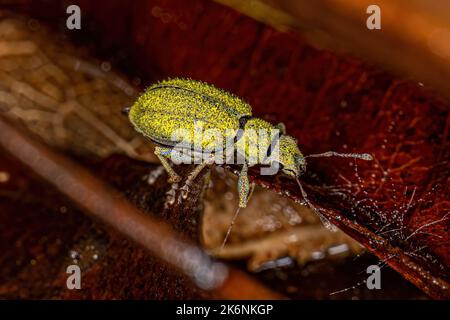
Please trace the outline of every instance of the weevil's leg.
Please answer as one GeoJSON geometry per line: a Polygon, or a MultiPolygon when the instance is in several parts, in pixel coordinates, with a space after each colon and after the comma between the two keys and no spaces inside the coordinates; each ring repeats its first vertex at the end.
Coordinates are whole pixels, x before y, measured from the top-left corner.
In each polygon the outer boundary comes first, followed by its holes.
{"type": "Polygon", "coordinates": [[[195,167],[193,171],[189,174],[184,185],[181,189],[182,194],[182,198],[186,199],[189,192],[191,186],[196,178],[205,167],[208,166],[212,165],[214,162],[214,157],[210,157],[212,158],[207,159],[203,162],[195,167]]]}
{"type": "Polygon", "coordinates": [[[249,202],[254,192],[256,184],[254,183],[256,182],[252,182],[250,187],[250,191],[248,196],[247,203],[249,202]]]}
{"type": "Polygon", "coordinates": [[[241,207],[239,206],[236,211],[233,217],[229,226],[226,234],[224,238],[220,249],[222,250],[224,247],[231,233],[231,231],[233,227],[237,217],[240,211],[241,207]]]}
{"type": "Polygon", "coordinates": [[[281,122],[279,123],[276,125],[275,124],[275,128],[279,129],[281,134],[284,135],[286,135],[286,127],[284,123],[281,122]]]}
{"type": "Polygon", "coordinates": [[[311,210],[313,210],[320,219],[322,223],[327,229],[332,231],[336,231],[336,227],[324,216],[322,214],[314,205],[310,202],[306,192],[303,188],[298,178],[296,178],[296,180],[298,184],[303,198],[306,203],[311,210]]]}
{"type": "Polygon", "coordinates": [[[166,157],[168,157],[172,151],[172,149],[168,148],[164,148],[156,146],[155,149],[154,154],[158,157],[161,162],[161,163],[169,175],[168,183],[176,183],[180,181],[181,181],[181,177],[175,172],[168,162],[166,157]]]}
{"type": "Polygon", "coordinates": [[[239,177],[238,182],[239,202],[239,207],[241,208],[245,208],[247,204],[248,200],[248,196],[250,188],[250,186],[248,176],[248,167],[247,163],[244,163],[241,171],[239,177]]]}
{"type": "Polygon", "coordinates": [[[325,153],[307,155],[306,158],[317,157],[331,157],[333,156],[347,158],[354,158],[368,161],[373,160],[373,158],[370,154],[366,153],[358,154],[360,153],[340,153],[332,151],[327,151],[329,152],[323,152],[325,153]]]}

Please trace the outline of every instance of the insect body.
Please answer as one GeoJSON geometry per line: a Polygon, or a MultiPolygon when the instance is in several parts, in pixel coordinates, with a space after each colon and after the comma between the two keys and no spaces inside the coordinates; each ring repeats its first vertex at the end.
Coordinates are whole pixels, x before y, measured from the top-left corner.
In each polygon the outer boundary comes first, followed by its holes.
{"type": "MultiPolygon", "coordinates": [[[[235,148],[239,140],[248,141],[247,145],[240,150],[245,159],[252,158],[257,159],[258,155],[252,154],[261,150],[265,152],[270,148],[272,143],[270,131],[284,126],[275,126],[261,119],[252,117],[250,105],[233,95],[202,82],[184,79],[173,79],[158,83],[149,87],[143,95],[138,98],[129,111],[129,118],[136,130],[156,143],[155,153],[159,158],[169,175],[169,182],[179,182],[181,179],[172,168],[167,160],[177,158],[185,161],[186,154],[191,158],[198,157],[200,152],[216,152],[232,144],[235,148]],[[201,122],[204,130],[215,130],[219,132],[222,140],[204,134],[200,141],[195,141],[196,124],[201,122]],[[256,139],[252,136],[246,136],[250,129],[254,132],[267,131],[266,139],[256,139]],[[183,134],[174,140],[175,133],[181,129],[183,134]],[[258,148],[252,148],[253,143],[259,143],[258,148]],[[195,148],[191,153],[187,152],[197,145],[201,148],[195,148]],[[242,135],[240,139],[236,138],[239,131],[242,135]]],[[[280,155],[278,161],[282,168],[282,172],[293,177],[299,176],[305,168],[306,163],[293,138],[282,134],[279,140],[280,155]]],[[[249,163],[244,161],[238,182],[240,202],[240,207],[245,207],[250,189],[247,174],[249,163]]],[[[187,179],[183,190],[188,189],[203,168],[214,163],[212,159],[206,159],[197,166],[187,179]]],[[[252,165],[261,163],[257,161],[252,165]]]]}
{"type": "MultiPolygon", "coordinates": [[[[156,143],[155,153],[168,173],[170,182],[175,183],[181,180],[180,176],[174,171],[168,161],[176,159],[186,161],[201,161],[187,178],[183,190],[187,192],[195,179],[202,169],[215,163],[220,159],[228,157],[224,151],[230,147],[244,158],[238,180],[239,202],[239,207],[245,207],[247,203],[250,189],[249,180],[247,175],[248,167],[259,164],[277,165],[283,174],[297,180],[306,202],[311,205],[308,200],[298,178],[306,169],[306,162],[305,157],[300,151],[294,138],[286,135],[283,124],[274,125],[261,119],[252,116],[251,106],[236,96],[205,83],[188,79],[181,79],[177,78],[160,82],[149,87],[136,101],[128,111],[129,119],[137,131],[156,143]],[[196,136],[196,130],[200,123],[203,130],[213,130],[215,134],[196,136]],[[269,157],[275,145],[278,149],[277,157],[269,157]],[[282,133],[274,140],[272,132],[277,129],[282,133]],[[254,132],[264,133],[255,139],[254,132]],[[204,157],[205,151],[211,157],[204,157]],[[262,153],[266,157],[259,157],[262,153]]],[[[328,152],[322,154],[310,156],[331,156],[352,157],[367,160],[372,158],[367,154],[342,154],[334,152],[328,152]]]]}

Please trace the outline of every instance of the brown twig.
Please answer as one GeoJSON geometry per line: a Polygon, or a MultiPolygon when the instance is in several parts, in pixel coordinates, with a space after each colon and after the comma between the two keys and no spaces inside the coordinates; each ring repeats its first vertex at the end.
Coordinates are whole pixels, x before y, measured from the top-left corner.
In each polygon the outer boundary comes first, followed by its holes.
{"type": "Polygon", "coordinates": [[[92,216],[105,222],[113,227],[124,235],[146,248],[151,254],[159,258],[191,278],[196,285],[205,290],[211,290],[213,296],[229,299],[273,299],[281,297],[241,271],[213,260],[200,248],[177,236],[170,226],[147,215],[143,214],[121,196],[95,177],[85,169],[47,147],[34,141],[18,130],[9,121],[0,116],[0,144],[3,148],[45,180],[54,186],[92,216]]]}

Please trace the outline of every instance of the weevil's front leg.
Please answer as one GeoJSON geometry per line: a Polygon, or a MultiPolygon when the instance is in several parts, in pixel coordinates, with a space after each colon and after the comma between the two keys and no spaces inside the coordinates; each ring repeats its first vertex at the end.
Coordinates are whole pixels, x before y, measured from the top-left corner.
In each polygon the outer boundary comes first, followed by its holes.
{"type": "Polygon", "coordinates": [[[248,167],[247,163],[244,163],[244,164],[241,171],[239,175],[238,183],[239,201],[239,207],[241,208],[245,208],[247,204],[248,200],[248,196],[250,188],[250,185],[248,177],[248,167]]]}
{"type": "Polygon", "coordinates": [[[176,183],[180,181],[181,181],[181,177],[174,171],[167,160],[167,158],[170,154],[172,151],[172,149],[159,147],[157,146],[155,149],[154,154],[158,157],[161,162],[161,163],[169,175],[168,183],[176,183]]]}
{"type": "Polygon", "coordinates": [[[184,185],[181,189],[182,195],[183,198],[186,199],[189,192],[191,186],[196,178],[205,167],[208,166],[212,165],[214,162],[214,157],[210,157],[212,158],[207,159],[203,162],[195,167],[193,171],[189,174],[184,185]]]}

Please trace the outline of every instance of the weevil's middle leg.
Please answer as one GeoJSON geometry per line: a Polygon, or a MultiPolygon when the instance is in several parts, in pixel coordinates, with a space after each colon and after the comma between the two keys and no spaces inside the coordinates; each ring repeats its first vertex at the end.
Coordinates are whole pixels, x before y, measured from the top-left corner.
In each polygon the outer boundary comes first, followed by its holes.
{"type": "Polygon", "coordinates": [[[368,161],[373,160],[373,158],[370,154],[366,153],[358,154],[360,153],[340,153],[333,151],[323,152],[325,153],[306,155],[306,158],[319,157],[331,157],[333,156],[347,158],[354,158],[368,161]]]}
{"type": "Polygon", "coordinates": [[[185,183],[187,186],[191,186],[193,182],[203,169],[207,166],[211,164],[211,163],[205,161],[205,162],[202,163],[196,166],[194,170],[189,174],[187,179],[185,183]]]}
{"type": "Polygon", "coordinates": [[[335,231],[337,230],[335,226],[315,207],[309,200],[308,196],[306,192],[303,188],[298,178],[296,178],[296,181],[300,189],[303,198],[306,203],[311,210],[318,216],[325,228],[326,228],[331,231],[335,231]]]}
{"type": "Polygon", "coordinates": [[[170,154],[172,150],[167,148],[162,148],[157,146],[155,149],[154,153],[158,158],[161,162],[161,163],[169,175],[168,183],[176,183],[180,181],[181,181],[181,177],[175,172],[168,162],[166,156],[167,158],[170,154]]]}
{"type": "Polygon", "coordinates": [[[210,157],[212,158],[207,159],[203,162],[195,167],[193,171],[189,174],[184,185],[181,189],[183,199],[184,198],[186,198],[191,186],[196,178],[204,168],[213,164],[214,162],[214,157],[210,157]]]}
{"type": "Polygon", "coordinates": [[[286,127],[284,123],[281,122],[276,125],[275,126],[276,129],[280,130],[280,132],[282,135],[286,135],[286,127]]]}

